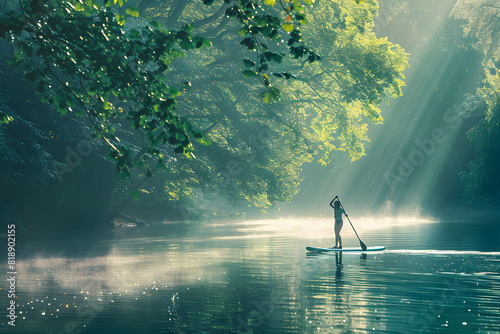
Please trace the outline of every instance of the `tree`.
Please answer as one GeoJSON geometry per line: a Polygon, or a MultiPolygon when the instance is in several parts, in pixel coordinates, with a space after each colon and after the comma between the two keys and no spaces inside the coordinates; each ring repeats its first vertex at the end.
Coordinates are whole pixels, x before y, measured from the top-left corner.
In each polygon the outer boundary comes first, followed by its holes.
{"type": "MultiPolygon", "coordinates": [[[[354,160],[363,155],[363,147],[366,141],[367,121],[382,122],[378,105],[392,95],[397,95],[402,84],[401,73],[407,65],[407,55],[398,47],[369,33],[373,27],[372,16],[376,8],[374,3],[364,3],[365,8],[346,1],[314,4],[314,11],[308,12],[308,24],[301,28],[303,41],[314,41],[312,48],[321,56],[321,61],[310,64],[306,59],[297,64],[292,57],[283,57],[280,64],[273,64],[274,68],[268,77],[275,78],[273,87],[279,88],[281,95],[280,103],[264,104],[259,102],[259,86],[251,85],[260,81],[256,76],[245,79],[238,74],[250,61],[257,63],[258,53],[254,51],[241,63],[246,54],[234,47],[238,36],[230,32],[241,29],[239,25],[232,26],[221,18],[205,30],[200,26],[201,33],[213,42],[209,57],[202,53],[171,74],[180,76],[190,72],[194,78],[189,94],[189,101],[180,98],[179,105],[190,112],[190,119],[213,141],[211,146],[197,148],[198,161],[206,166],[189,173],[192,181],[174,185],[172,189],[189,189],[186,184],[199,184],[203,193],[220,192],[232,199],[243,198],[258,206],[268,206],[280,201],[288,201],[298,191],[301,178],[301,167],[304,162],[317,159],[324,163],[329,162],[331,151],[335,149],[347,150],[354,160]],[[288,79],[278,77],[284,72],[294,76],[288,79]],[[228,60],[227,54],[232,54],[233,61],[228,60]],[[222,32],[216,24],[224,25],[222,32]]],[[[274,53],[285,53],[287,42],[286,36],[266,45],[274,53]]],[[[178,10],[170,8],[161,22],[171,22],[167,14],[178,10]]],[[[183,22],[192,20],[197,15],[189,12],[183,22]]],[[[178,173],[193,169],[181,167],[178,173]]],[[[197,162],[190,162],[191,168],[197,162]]],[[[181,176],[178,180],[188,180],[181,176]]]]}
{"type": "Polygon", "coordinates": [[[454,15],[458,18],[467,19],[468,24],[464,26],[464,33],[469,36],[474,37],[476,41],[472,46],[484,54],[483,64],[485,76],[475,95],[469,97],[463,106],[465,116],[479,118],[479,123],[467,132],[469,140],[477,147],[477,155],[469,164],[466,170],[460,174],[465,184],[465,197],[469,203],[477,207],[486,208],[498,208],[500,196],[500,160],[498,154],[500,147],[500,32],[498,28],[500,21],[500,7],[495,1],[483,0],[481,1],[466,1],[462,2],[454,8],[454,15]]]}
{"type": "Polygon", "coordinates": [[[375,1],[356,2],[344,0],[319,2],[306,12],[307,1],[271,1],[257,2],[240,0],[228,2],[205,1],[212,14],[206,16],[207,9],[184,1],[173,1],[160,4],[147,1],[136,2],[124,11],[107,0],[103,6],[94,1],[72,1],[22,2],[21,12],[3,15],[0,21],[0,31],[5,39],[15,38],[16,47],[11,65],[21,64],[27,68],[27,78],[36,80],[43,100],[56,106],[59,112],[83,115],[91,123],[93,135],[111,147],[110,157],[115,161],[120,175],[129,176],[133,167],[145,168],[146,179],[156,173],[156,182],[131,182],[124,195],[155,191],[163,197],[174,200],[199,200],[200,195],[219,193],[234,200],[244,200],[258,207],[268,207],[279,201],[289,200],[298,191],[302,163],[316,159],[325,164],[329,162],[332,150],[346,150],[354,160],[363,155],[368,122],[381,123],[379,103],[401,94],[402,72],[407,66],[408,56],[400,47],[373,35],[373,16],[378,8],[375,1]],[[156,20],[149,23],[140,17],[137,7],[156,20]],[[130,125],[139,132],[139,137],[129,130],[130,125]],[[193,35],[195,26],[199,34],[193,35]]]}

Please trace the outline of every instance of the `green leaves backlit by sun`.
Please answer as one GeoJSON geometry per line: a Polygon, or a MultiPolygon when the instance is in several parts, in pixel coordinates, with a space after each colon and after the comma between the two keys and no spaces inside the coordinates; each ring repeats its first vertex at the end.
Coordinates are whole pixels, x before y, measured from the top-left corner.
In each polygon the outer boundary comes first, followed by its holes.
{"type": "MultiPolygon", "coordinates": [[[[23,3],[25,15],[12,15],[2,18],[2,38],[16,40],[14,57],[8,62],[12,65],[22,66],[27,73],[26,78],[37,83],[37,91],[44,102],[54,105],[61,114],[71,113],[89,118],[92,125],[93,136],[106,142],[111,149],[110,157],[116,161],[118,173],[123,176],[128,176],[132,166],[148,165],[148,158],[154,157],[159,168],[165,166],[163,153],[159,149],[165,145],[171,146],[174,152],[193,158],[192,138],[204,144],[210,143],[200,131],[194,129],[188,120],[182,119],[176,113],[176,100],[188,86],[177,87],[168,83],[165,75],[174,61],[179,58],[185,58],[187,51],[212,46],[206,38],[192,35],[193,27],[186,25],[175,31],[165,30],[157,22],[145,23],[141,29],[122,29],[127,18],[113,11],[111,1],[106,1],[104,7],[94,0],[84,1],[55,1],[23,3]],[[145,148],[134,156],[116,134],[118,127],[131,126],[148,138],[145,148]]],[[[132,17],[140,15],[135,7],[126,8],[126,13],[132,17]]],[[[119,0],[113,3],[122,6],[123,2],[119,0]]]]}
{"type": "MultiPolygon", "coordinates": [[[[44,102],[51,104],[62,114],[73,114],[87,118],[94,137],[110,147],[109,157],[115,162],[119,175],[128,176],[134,168],[140,168],[148,179],[154,174],[165,199],[182,201],[196,200],[196,189],[205,194],[220,194],[234,201],[243,200],[260,207],[269,207],[280,201],[289,201],[300,187],[302,164],[315,160],[327,165],[335,150],[346,151],[353,161],[364,155],[368,124],[382,122],[379,104],[401,94],[402,72],[407,66],[408,56],[400,47],[373,35],[373,16],[377,10],[377,2],[344,0],[314,2],[310,0],[270,1],[204,1],[206,7],[193,2],[173,1],[130,7],[123,1],[60,1],[51,0],[43,2],[23,2],[23,10],[0,16],[0,36],[12,43],[15,51],[9,64],[22,67],[26,72],[26,78],[36,82],[37,90],[44,102]],[[159,168],[169,173],[156,173],[159,168]]],[[[146,192],[133,190],[133,197],[146,192]]]]}

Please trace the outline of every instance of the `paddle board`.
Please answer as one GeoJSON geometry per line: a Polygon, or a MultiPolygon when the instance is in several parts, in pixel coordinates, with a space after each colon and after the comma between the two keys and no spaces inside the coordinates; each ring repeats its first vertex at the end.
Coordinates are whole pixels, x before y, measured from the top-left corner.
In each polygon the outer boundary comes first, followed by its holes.
{"type": "Polygon", "coordinates": [[[305,249],[309,251],[322,252],[361,252],[376,251],[380,251],[385,249],[385,247],[383,246],[379,246],[367,247],[367,249],[363,251],[361,248],[344,248],[340,249],[332,248],[327,248],[313,247],[309,246],[305,249]]]}

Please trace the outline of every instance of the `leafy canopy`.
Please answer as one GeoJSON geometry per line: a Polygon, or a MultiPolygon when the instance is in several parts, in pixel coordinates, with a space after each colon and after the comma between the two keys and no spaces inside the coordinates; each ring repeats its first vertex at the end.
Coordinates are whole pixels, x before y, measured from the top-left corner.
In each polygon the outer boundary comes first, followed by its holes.
{"type": "MultiPolygon", "coordinates": [[[[168,30],[162,27],[158,21],[149,22],[139,29],[125,29],[126,20],[140,15],[136,7],[126,7],[125,16],[115,9],[124,5],[124,0],[107,0],[102,4],[95,0],[38,1],[21,1],[21,12],[11,12],[0,17],[0,37],[13,42],[16,48],[9,64],[13,66],[22,66],[27,72],[26,78],[37,82],[37,90],[43,101],[54,105],[61,114],[72,113],[87,117],[92,124],[93,136],[106,142],[112,150],[109,156],[116,161],[118,173],[127,177],[133,164],[144,165],[148,155],[155,155],[160,168],[164,166],[164,157],[159,147],[169,143],[175,152],[194,159],[191,137],[206,145],[211,142],[187,120],[179,118],[176,111],[176,100],[189,85],[188,81],[179,87],[168,82],[167,74],[174,60],[186,57],[189,50],[211,47],[209,39],[192,35],[194,27],[187,24],[178,30],[168,30]],[[116,128],[127,122],[148,138],[146,149],[133,160],[129,148],[121,144],[120,138],[116,136],[116,128]],[[116,106],[121,102],[127,103],[125,108],[116,106]]],[[[267,74],[262,74],[271,61],[280,62],[283,55],[270,52],[263,43],[257,41],[257,34],[270,38],[277,38],[280,20],[270,15],[255,15],[258,6],[255,2],[240,0],[227,9],[226,14],[238,18],[250,35],[240,43],[250,50],[260,50],[256,72],[249,70],[243,72],[245,77],[259,75],[267,90],[262,96],[265,102],[279,99],[279,90],[271,85],[267,74]]],[[[293,11],[298,25],[305,20],[304,9],[298,0],[294,0],[286,9],[291,15],[293,11]]],[[[290,38],[291,51],[298,58],[304,56],[303,46],[300,56],[294,50],[299,41],[290,38]]],[[[0,119],[1,123],[7,123],[13,119],[2,112],[0,119]]],[[[321,58],[311,51],[306,51],[311,62],[321,58]]],[[[275,2],[265,1],[266,5],[274,6],[275,2]]],[[[288,78],[292,76],[286,73],[278,75],[288,78]]],[[[214,1],[204,1],[209,5],[214,1]]],[[[300,30],[294,29],[296,36],[300,30]]]]}
{"type": "Polygon", "coordinates": [[[120,175],[127,176],[133,167],[146,168],[146,176],[152,176],[158,168],[168,168],[169,173],[162,173],[166,198],[182,201],[182,195],[195,200],[197,187],[202,194],[219,193],[234,199],[244,199],[257,206],[265,207],[290,198],[298,191],[302,163],[316,159],[325,164],[330,162],[332,150],[346,150],[354,161],[363,155],[368,122],[378,123],[382,121],[378,104],[401,94],[402,72],[407,66],[408,56],[400,47],[373,35],[373,17],[378,9],[375,1],[360,2],[341,0],[317,3],[306,12],[312,1],[203,1],[211,9],[217,7],[213,15],[206,17],[207,9],[179,1],[140,8],[155,20],[147,22],[138,8],[130,7],[124,10],[122,1],[61,1],[22,1],[22,10],[0,16],[0,33],[3,38],[13,43],[15,51],[10,63],[24,68],[29,79],[37,82],[38,92],[44,101],[55,106],[59,112],[81,115],[90,121],[93,135],[108,145],[120,175]],[[130,126],[140,133],[138,137],[129,131],[130,126]]]}

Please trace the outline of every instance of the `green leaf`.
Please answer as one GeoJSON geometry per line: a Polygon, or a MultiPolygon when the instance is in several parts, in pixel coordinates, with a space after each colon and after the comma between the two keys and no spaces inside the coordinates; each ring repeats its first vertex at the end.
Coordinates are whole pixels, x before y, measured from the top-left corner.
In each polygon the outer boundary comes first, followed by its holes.
{"type": "Polygon", "coordinates": [[[130,195],[136,200],[140,199],[139,198],[139,196],[140,194],[138,190],[133,190],[135,191],[132,191],[130,195]]]}
{"type": "Polygon", "coordinates": [[[272,97],[273,94],[269,91],[265,91],[262,96],[263,101],[266,103],[270,103],[270,101],[272,97]]]}
{"type": "Polygon", "coordinates": [[[300,22],[299,23],[303,25],[307,24],[307,19],[306,19],[304,14],[299,14],[298,12],[295,16],[295,19],[300,22]]]}
{"type": "Polygon", "coordinates": [[[318,55],[312,52],[311,51],[308,57],[308,62],[311,63],[321,60],[321,57],[318,55]]]}
{"type": "Polygon", "coordinates": [[[205,38],[203,40],[204,45],[208,48],[210,48],[212,46],[212,42],[209,40],[205,38]]]}
{"type": "Polygon", "coordinates": [[[245,78],[253,77],[258,76],[257,72],[256,72],[252,70],[249,69],[242,72],[242,73],[245,78]]]}
{"type": "Polygon", "coordinates": [[[290,32],[294,29],[294,25],[289,23],[285,23],[287,24],[283,24],[282,27],[283,27],[285,31],[290,32]]]}
{"type": "Polygon", "coordinates": [[[304,12],[304,8],[300,3],[298,0],[293,0],[293,9],[298,13],[302,13],[304,12]]]}
{"type": "Polygon", "coordinates": [[[170,57],[175,58],[173,59],[178,58],[185,58],[187,55],[182,51],[177,49],[173,49],[170,54],[170,57]]]}
{"type": "Polygon", "coordinates": [[[118,4],[121,8],[123,6],[124,2],[124,0],[114,0],[114,4],[118,4]]]}
{"type": "Polygon", "coordinates": [[[278,31],[276,30],[272,30],[267,37],[270,39],[278,39],[280,36],[278,31]]]}
{"type": "Polygon", "coordinates": [[[264,4],[270,6],[274,6],[275,4],[275,0],[264,0],[264,4]]]}
{"type": "Polygon", "coordinates": [[[138,8],[134,7],[130,7],[126,9],[126,13],[131,16],[135,17],[139,17],[139,12],[138,8]]]}
{"type": "Polygon", "coordinates": [[[183,124],[184,129],[185,129],[190,132],[194,131],[193,130],[191,123],[187,122],[189,121],[184,121],[183,124]]]}
{"type": "Polygon", "coordinates": [[[117,23],[121,26],[123,26],[125,23],[125,17],[119,14],[117,14],[116,17],[117,23]]]}
{"type": "Polygon", "coordinates": [[[255,41],[252,38],[248,37],[246,38],[244,38],[240,43],[241,45],[246,46],[249,51],[251,51],[255,49],[256,47],[255,41]]]}
{"type": "Polygon", "coordinates": [[[182,30],[189,34],[191,34],[195,29],[195,27],[194,26],[189,24],[185,24],[182,28],[182,30]]]}
{"type": "Polygon", "coordinates": [[[250,68],[248,67],[252,67],[256,65],[256,63],[248,59],[243,59],[243,64],[244,62],[245,67],[250,68]]]}
{"type": "Polygon", "coordinates": [[[10,116],[0,111],[0,124],[7,124],[12,121],[13,121],[13,118],[10,116]]]}
{"type": "Polygon", "coordinates": [[[156,20],[154,20],[150,22],[151,26],[157,29],[160,29],[161,25],[162,24],[158,21],[156,20]]]}
{"type": "Polygon", "coordinates": [[[238,34],[242,36],[245,36],[247,33],[246,27],[243,27],[238,30],[238,34]]]}
{"type": "Polygon", "coordinates": [[[169,88],[169,92],[172,98],[175,98],[183,94],[174,86],[170,86],[169,88]]]}
{"type": "Polygon", "coordinates": [[[201,137],[203,138],[198,138],[197,141],[202,144],[206,146],[208,146],[212,144],[211,140],[205,137],[201,137]]]}
{"type": "Polygon", "coordinates": [[[274,51],[271,55],[272,60],[277,63],[281,63],[283,57],[284,56],[278,53],[274,53],[274,51]]]}
{"type": "Polygon", "coordinates": [[[272,101],[279,101],[280,99],[280,93],[281,93],[279,89],[274,87],[270,87],[270,89],[262,93],[261,96],[263,100],[265,103],[269,103],[272,101]]]}

